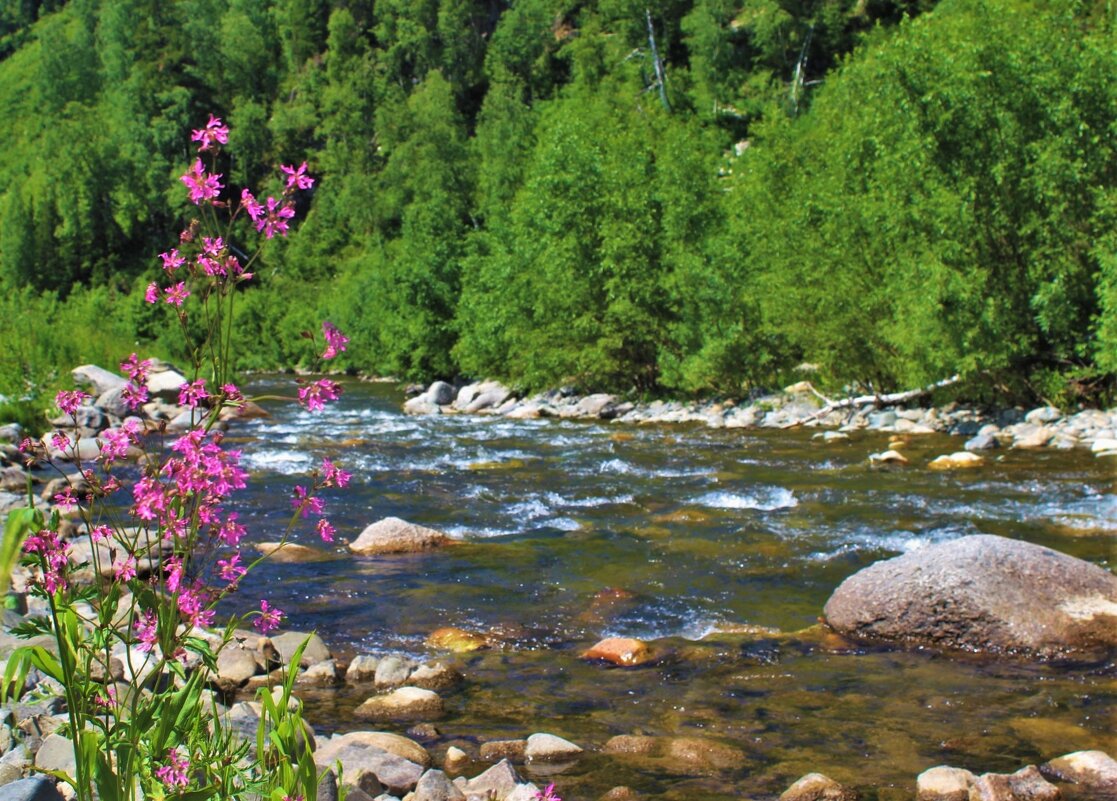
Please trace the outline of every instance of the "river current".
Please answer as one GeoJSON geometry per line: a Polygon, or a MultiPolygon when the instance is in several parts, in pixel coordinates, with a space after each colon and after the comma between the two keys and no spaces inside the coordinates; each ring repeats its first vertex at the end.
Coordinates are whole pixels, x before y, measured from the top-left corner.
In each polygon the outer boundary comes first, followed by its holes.
{"type": "MultiPolygon", "coordinates": [[[[290,513],[289,493],[326,456],[354,474],[350,487],[323,496],[340,540],[353,540],[369,523],[394,515],[460,538],[461,546],[416,556],[356,557],[339,548],[333,560],[309,564],[264,564],[243,583],[243,600],[265,597],[286,611],[291,629],[318,631],[338,655],[403,653],[426,660],[448,657],[467,676],[462,688],[445,694],[448,715],[436,723],[441,737],[424,743],[434,751],[545,731],[569,738],[591,753],[554,779],[564,799],[594,798],[615,785],[629,785],[648,799],[774,797],[802,774],[816,770],[853,785],[869,798],[909,798],[918,772],[937,764],[1004,772],[1083,748],[1117,753],[1114,723],[1117,675],[1113,665],[1035,665],[843,645],[816,626],[827,597],[846,576],[877,560],[970,534],[991,533],[1041,543],[1112,569],[1117,561],[1117,489],[1113,459],[1097,459],[1084,451],[997,451],[983,469],[941,473],[918,466],[962,442],[939,434],[910,439],[908,468],[872,469],[867,454],[885,449],[888,436],[869,433],[830,445],[811,438],[812,431],[713,430],[697,426],[627,426],[603,423],[454,416],[406,417],[394,386],[353,382],[340,402],[319,415],[277,404],[270,419],[239,424],[229,433],[252,476],[240,509],[256,541],[278,540],[290,513]],[[602,744],[616,734],[700,737],[739,749],[745,757],[733,768],[701,770],[674,762],[601,755],[602,744]],[[603,636],[629,636],[651,641],[662,657],[651,666],[623,669],[584,662],[578,654],[603,636]],[[499,634],[505,646],[455,657],[426,649],[425,637],[443,625],[499,634]]],[[[347,687],[305,693],[308,718],[320,733],[366,728],[350,714],[369,692],[347,687]]],[[[290,388],[288,377],[256,382],[261,394],[290,388]]],[[[308,525],[293,541],[320,546],[308,525]]]]}

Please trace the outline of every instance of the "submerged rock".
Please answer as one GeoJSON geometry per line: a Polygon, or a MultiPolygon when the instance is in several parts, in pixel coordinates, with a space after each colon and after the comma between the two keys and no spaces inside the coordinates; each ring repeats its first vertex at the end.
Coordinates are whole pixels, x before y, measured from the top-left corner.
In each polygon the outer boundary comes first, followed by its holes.
{"type": "Polygon", "coordinates": [[[791,785],[780,797],[780,801],[853,801],[857,797],[856,793],[823,774],[817,773],[811,773],[802,777],[791,785]]]}
{"type": "Polygon", "coordinates": [[[360,555],[371,555],[420,552],[448,545],[453,541],[444,534],[435,530],[416,525],[395,517],[389,517],[368,526],[349,546],[350,550],[360,555]]]}
{"type": "Polygon", "coordinates": [[[600,641],[582,654],[582,658],[593,660],[604,660],[620,666],[636,666],[652,660],[652,653],[647,644],[642,641],[631,638],[607,638],[600,641]]]}
{"type": "Polygon", "coordinates": [[[991,535],[977,535],[931,546],[869,566],[847,579],[835,590],[824,609],[826,622],[841,634],[854,638],[961,650],[1046,657],[1075,656],[1095,658],[1117,645],[1117,577],[1100,567],[1042,546],[991,535]]]}
{"type": "Polygon", "coordinates": [[[618,735],[606,742],[602,753],[618,756],[635,758],[671,773],[690,775],[706,775],[742,768],[747,760],[745,753],[736,747],[711,739],[699,737],[658,737],[634,735],[618,735]]]}
{"type": "Polygon", "coordinates": [[[448,650],[457,653],[466,653],[486,648],[489,644],[488,639],[482,635],[455,627],[442,627],[430,633],[425,641],[428,647],[448,650]]]}

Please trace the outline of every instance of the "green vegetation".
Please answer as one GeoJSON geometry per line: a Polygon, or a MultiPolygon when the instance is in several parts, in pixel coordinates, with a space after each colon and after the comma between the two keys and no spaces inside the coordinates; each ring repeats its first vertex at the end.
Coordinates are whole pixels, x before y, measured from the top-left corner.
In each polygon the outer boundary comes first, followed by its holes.
{"type": "Polygon", "coordinates": [[[0,392],[16,396],[76,362],[113,364],[136,346],[175,359],[166,317],[139,298],[186,203],[177,178],[191,155],[180,143],[212,110],[235,130],[219,166],[232,193],[269,175],[278,164],[308,161],[318,183],[298,209],[299,236],[272,248],[239,302],[242,368],[290,367],[309,356],[300,333],[325,316],[353,337],[344,367],[420,380],[463,373],[536,389],[564,384],[619,391],[732,394],[785,380],[802,361],[819,365],[821,383],[904,389],[960,372],[970,398],[1111,399],[1117,374],[1117,41],[1111,3],[1047,0],[581,0],[180,0],[76,0],[10,4],[0,15],[0,245],[3,341],[0,392]]]}

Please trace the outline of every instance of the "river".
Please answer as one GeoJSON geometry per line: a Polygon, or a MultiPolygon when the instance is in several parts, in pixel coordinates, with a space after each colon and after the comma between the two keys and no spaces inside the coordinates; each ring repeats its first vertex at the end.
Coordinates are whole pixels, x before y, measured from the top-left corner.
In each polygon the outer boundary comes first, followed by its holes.
{"type": "MultiPolygon", "coordinates": [[[[1114,568],[1117,512],[1113,463],[1081,451],[1000,451],[981,469],[943,474],[917,466],[962,444],[939,434],[911,439],[912,467],[871,469],[866,456],[886,448],[887,434],[870,434],[824,445],[805,431],[729,431],[687,426],[636,427],[602,423],[453,416],[405,417],[395,387],[352,381],[339,403],[313,416],[292,405],[272,406],[273,418],[238,425],[230,433],[253,477],[241,507],[256,541],[278,539],[289,515],[289,493],[326,456],[355,474],[350,487],[323,496],[341,539],[353,539],[368,524],[392,515],[450,533],[464,544],[419,556],[338,558],[315,564],[264,564],[242,586],[245,605],[262,596],[288,612],[291,629],[317,630],[339,655],[401,653],[431,660],[423,641],[432,630],[449,625],[502,635],[505,647],[452,658],[468,679],[461,689],[446,694],[448,715],[435,723],[442,736],[426,743],[432,751],[546,731],[570,738],[591,753],[554,779],[564,799],[594,798],[615,785],[628,785],[650,799],[771,797],[807,771],[821,771],[875,799],[910,798],[918,772],[943,763],[978,771],[1008,771],[1079,748],[1117,751],[1113,727],[1117,674],[1113,664],[1068,666],[1024,664],[876,648],[850,648],[828,638],[815,627],[825,601],[842,579],[874,561],[969,534],[988,533],[1026,539],[1114,568]],[[670,763],[602,755],[599,748],[617,733],[703,737],[741,749],[741,765],[698,775],[670,763]],[[651,640],[663,656],[655,665],[625,670],[584,662],[578,654],[601,637],[615,635],[651,640]],[[731,633],[744,625],[773,632],[731,633]]],[[[369,692],[346,687],[305,693],[308,717],[320,733],[366,728],[350,715],[369,692]]],[[[265,394],[291,385],[285,377],[258,381],[253,390],[265,394]]],[[[294,541],[318,545],[309,526],[295,534],[294,541]]]]}

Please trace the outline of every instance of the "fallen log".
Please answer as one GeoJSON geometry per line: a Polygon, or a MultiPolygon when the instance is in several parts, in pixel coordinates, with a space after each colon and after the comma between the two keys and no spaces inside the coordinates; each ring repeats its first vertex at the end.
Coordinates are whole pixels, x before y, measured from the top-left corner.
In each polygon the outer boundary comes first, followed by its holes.
{"type": "MultiPolygon", "coordinates": [[[[834,411],[873,405],[884,407],[904,403],[931,393],[939,389],[955,384],[960,380],[960,376],[956,374],[921,388],[886,394],[875,394],[858,396],[835,401],[829,401],[814,414],[806,418],[784,424],[781,428],[785,429],[799,426],[819,419],[834,411]]],[[[825,400],[827,399],[811,386],[810,390],[817,396],[825,400]]]]}

